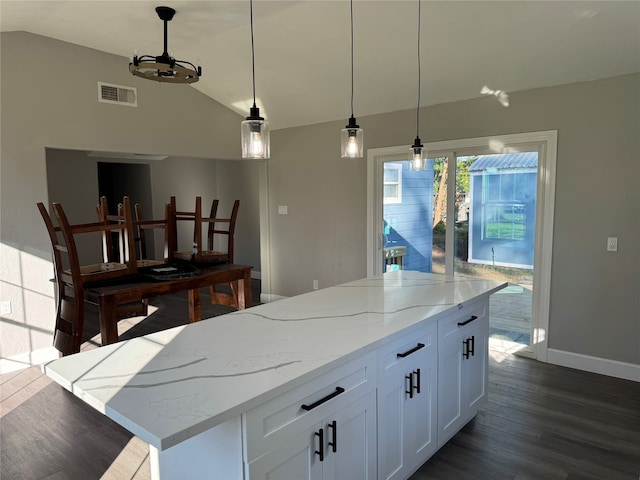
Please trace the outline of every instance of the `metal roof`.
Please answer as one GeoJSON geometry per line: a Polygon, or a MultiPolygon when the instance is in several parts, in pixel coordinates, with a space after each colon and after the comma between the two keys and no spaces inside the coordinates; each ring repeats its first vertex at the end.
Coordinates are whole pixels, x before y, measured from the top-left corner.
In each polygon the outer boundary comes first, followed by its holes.
{"type": "Polygon", "coordinates": [[[536,168],[538,164],[538,152],[523,152],[521,153],[502,154],[492,155],[482,155],[470,166],[469,171],[477,171],[491,169],[497,169],[532,168],[536,168]]]}

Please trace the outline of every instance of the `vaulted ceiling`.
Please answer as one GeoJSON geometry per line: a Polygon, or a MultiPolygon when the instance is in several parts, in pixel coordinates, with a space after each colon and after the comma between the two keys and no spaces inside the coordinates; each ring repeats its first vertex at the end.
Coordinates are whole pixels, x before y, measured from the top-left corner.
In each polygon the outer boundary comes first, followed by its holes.
{"type": "MultiPolygon", "coordinates": [[[[422,1],[421,73],[422,106],[479,97],[483,85],[511,92],[640,72],[640,1],[422,1]]],[[[163,53],[163,27],[154,10],[157,5],[169,5],[178,11],[168,27],[170,52],[177,58],[201,63],[204,75],[193,87],[246,117],[252,99],[249,0],[212,1],[56,1],[1,0],[0,5],[0,31],[26,31],[123,56],[124,71],[133,53],[156,55],[163,53]]],[[[256,94],[261,111],[276,129],[349,118],[351,85],[349,1],[309,0],[300,1],[254,0],[256,94]]],[[[354,107],[356,117],[417,107],[417,0],[354,0],[354,107]]],[[[132,76],[130,86],[146,81],[132,76]]]]}

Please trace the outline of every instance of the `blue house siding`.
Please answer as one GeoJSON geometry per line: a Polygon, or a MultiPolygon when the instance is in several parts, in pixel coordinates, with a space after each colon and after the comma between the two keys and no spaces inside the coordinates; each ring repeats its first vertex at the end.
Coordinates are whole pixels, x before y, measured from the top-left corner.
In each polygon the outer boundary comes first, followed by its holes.
{"type": "Polygon", "coordinates": [[[404,259],[404,269],[426,272],[432,272],[432,235],[433,207],[433,163],[429,162],[430,168],[426,171],[409,171],[409,162],[393,162],[402,164],[402,203],[384,203],[383,213],[384,227],[387,247],[405,246],[407,250],[404,259]]]}

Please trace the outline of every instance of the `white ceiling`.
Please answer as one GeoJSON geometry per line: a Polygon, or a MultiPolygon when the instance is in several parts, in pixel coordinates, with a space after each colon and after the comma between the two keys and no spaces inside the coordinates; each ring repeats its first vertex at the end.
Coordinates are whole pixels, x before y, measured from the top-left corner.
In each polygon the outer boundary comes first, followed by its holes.
{"type": "MultiPolygon", "coordinates": [[[[640,72],[640,1],[422,1],[422,106],[479,97],[483,85],[511,92],[640,72]]],[[[177,14],[169,24],[169,51],[177,58],[201,63],[204,75],[193,87],[246,117],[252,99],[249,0],[212,1],[159,0],[155,1],[53,1],[1,0],[0,5],[1,31],[26,31],[128,57],[137,54],[161,55],[163,43],[162,23],[153,9],[160,4],[176,8],[177,14]]],[[[296,1],[254,0],[254,19],[257,104],[275,129],[342,119],[350,116],[350,68],[349,1],[313,0],[296,1]]],[[[417,107],[417,0],[354,0],[355,117],[417,107]]],[[[130,86],[146,81],[132,76],[130,86]]],[[[122,69],[128,69],[128,58],[123,58],[122,69]]]]}

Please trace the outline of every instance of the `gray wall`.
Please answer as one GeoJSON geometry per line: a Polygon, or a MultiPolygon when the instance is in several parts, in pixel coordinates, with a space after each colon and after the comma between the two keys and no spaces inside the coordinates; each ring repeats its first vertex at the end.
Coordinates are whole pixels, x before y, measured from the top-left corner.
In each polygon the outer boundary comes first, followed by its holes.
{"type": "MultiPolygon", "coordinates": [[[[640,157],[640,74],[597,81],[514,93],[510,95],[510,108],[504,108],[491,97],[422,108],[420,121],[422,141],[440,141],[533,131],[558,130],[557,175],[553,250],[549,348],[624,362],[640,364],[640,157]],[[619,236],[619,252],[605,252],[607,236],[619,236]]],[[[269,161],[271,238],[272,294],[290,296],[310,290],[314,278],[324,287],[366,276],[366,160],[341,159],[339,153],[339,132],[345,121],[275,131],[272,138],[272,157],[269,161]],[[277,205],[288,205],[289,215],[277,215],[277,205]]],[[[365,131],[365,149],[410,144],[415,136],[415,111],[405,111],[357,118],[365,131]]]]}
{"type": "MultiPolygon", "coordinates": [[[[173,194],[186,201],[197,193],[210,198],[221,184],[222,202],[232,201],[237,191],[248,196],[257,182],[257,164],[240,162],[239,126],[241,117],[187,85],[170,85],[142,80],[129,75],[126,58],[22,32],[1,33],[0,42],[1,76],[0,80],[1,110],[0,203],[1,218],[0,245],[0,298],[11,301],[13,313],[3,316],[0,323],[1,357],[7,357],[51,346],[54,318],[51,249],[44,225],[36,207],[38,201],[49,202],[47,187],[46,148],[127,152],[170,155],[170,160],[152,165],[154,212],[159,212],[163,203],[173,194]],[[138,108],[101,103],[97,101],[97,81],[136,87],[138,91],[138,108]],[[233,175],[232,179],[221,178],[218,174],[233,175]]],[[[243,260],[259,268],[259,224],[248,222],[259,213],[242,216],[253,208],[258,210],[256,189],[255,197],[243,204],[240,211],[238,233],[245,229],[243,242],[255,242],[241,247],[253,251],[243,260]]],[[[84,164],[80,169],[66,172],[70,180],[70,188],[94,205],[97,200],[97,183],[92,165],[84,164]]]]}
{"type": "MultiPolygon", "coordinates": [[[[245,175],[255,164],[216,161],[218,173],[238,169],[248,178],[238,186],[199,176],[186,178],[183,157],[230,159],[239,157],[237,126],[241,118],[188,86],[170,86],[134,80],[123,67],[126,59],[24,33],[2,33],[1,232],[0,257],[1,298],[11,300],[15,311],[1,322],[2,356],[51,346],[52,300],[50,245],[34,203],[46,199],[45,147],[166,154],[174,157],[161,174],[152,173],[155,210],[174,191],[180,201],[214,182],[222,195],[257,190],[257,175],[245,175]],[[138,109],[101,104],[96,101],[96,81],[137,86],[140,100],[138,109]],[[167,115],[175,104],[193,113],[188,116],[167,115]],[[42,70],[56,73],[45,79],[39,74],[42,70]]],[[[598,81],[513,93],[510,108],[504,109],[491,97],[424,108],[421,113],[421,137],[425,142],[544,130],[558,130],[558,155],[549,348],[640,364],[640,254],[637,249],[640,227],[640,74],[598,81]],[[605,252],[606,236],[619,236],[619,251],[615,254],[605,252]]],[[[366,161],[339,158],[339,130],[345,125],[343,120],[324,124],[272,132],[272,157],[268,162],[269,194],[268,201],[271,285],[269,293],[288,296],[311,290],[313,278],[323,287],[366,276],[366,161]],[[277,205],[288,205],[289,215],[277,215],[277,205]]],[[[407,111],[357,118],[365,130],[365,148],[410,144],[414,137],[414,111],[407,111]]],[[[207,169],[210,164],[203,160],[191,167],[207,169]]]]}

